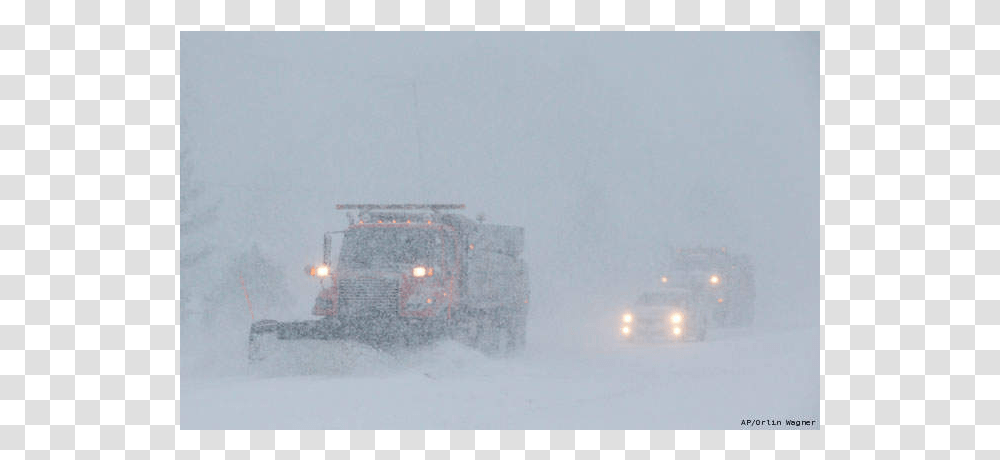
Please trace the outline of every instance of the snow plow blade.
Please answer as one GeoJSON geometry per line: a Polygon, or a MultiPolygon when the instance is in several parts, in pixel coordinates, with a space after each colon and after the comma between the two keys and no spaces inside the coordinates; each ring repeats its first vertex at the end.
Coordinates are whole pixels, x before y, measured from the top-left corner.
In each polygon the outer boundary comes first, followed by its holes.
{"type": "Polygon", "coordinates": [[[352,342],[358,345],[381,350],[388,350],[427,343],[437,335],[427,328],[427,323],[423,327],[399,321],[386,320],[382,317],[370,317],[363,321],[342,322],[334,318],[327,317],[323,319],[302,321],[282,322],[271,320],[262,320],[252,324],[249,335],[248,350],[248,358],[251,363],[263,360],[269,356],[273,348],[288,348],[280,343],[287,344],[298,341],[352,342]]]}
{"type": "Polygon", "coordinates": [[[249,336],[249,373],[259,376],[278,376],[319,374],[328,375],[342,375],[375,371],[391,365],[392,357],[385,349],[368,341],[358,339],[351,331],[338,327],[338,323],[329,319],[311,321],[280,322],[271,320],[258,321],[252,325],[249,336]]]}
{"type": "Polygon", "coordinates": [[[322,320],[287,322],[280,322],[272,320],[262,320],[251,325],[249,337],[249,358],[250,362],[262,360],[265,356],[266,350],[265,342],[273,340],[331,340],[340,338],[334,333],[334,329],[328,321],[322,320]]]}

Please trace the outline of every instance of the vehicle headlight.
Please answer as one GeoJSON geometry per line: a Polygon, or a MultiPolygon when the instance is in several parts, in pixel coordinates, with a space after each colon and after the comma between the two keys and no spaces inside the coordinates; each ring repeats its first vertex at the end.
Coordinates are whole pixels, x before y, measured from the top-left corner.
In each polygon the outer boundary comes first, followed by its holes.
{"type": "Polygon", "coordinates": [[[673,332],[674,335],[680,335],[682,331],[681,328],[677,327],[674,327],[672,332],[673,332]]]}
{"type": "Polygon", "coordinates": [[[671,316],[671,322],[675,324],[681,323],[683,319],[682,315],[677,313],[676,313],[671,316]]]}
{"type": "Polygon", "coordinates": [[[624,314],[622,318],[623,322],[627,323],[631,323],[633,321],[633,317],[631,314],[627,313],[625,314],[624,314]]]}
{"type": "Polygon", "coordinates": [[[428,275],[428,270],[426,267],[420,266],[415,266],[412,271],[412,275],[415,277],[423,277],[428,275]]]}
{"type": "Polygon", "coordinates": [[[622,327],[621,331],[623,335],[627,335],[630,334],[631,330],[628,326],[623,326],[625,327],[622,327]]]}
{"type": "Polygon", "coordinates": [[[720,283],[720,277],[717,275],[712,275],[709,279],[710,284],[716,285],[720,283]]]}
{"type": "Polygon", "coordinates": [[[324,277],[328,276],[330,271],[329,267],[325,265],[321,265],[315,269],[315,275],[319,277],[324,277]]]}

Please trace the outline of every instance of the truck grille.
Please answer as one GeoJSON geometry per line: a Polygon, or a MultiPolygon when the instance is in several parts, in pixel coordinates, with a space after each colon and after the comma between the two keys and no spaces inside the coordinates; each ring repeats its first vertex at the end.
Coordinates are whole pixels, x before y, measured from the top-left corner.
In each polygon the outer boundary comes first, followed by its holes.
{"type": "Polygon", "coordinates": [[[338,284],[339,305],[341,313],[348,315],[374,311],[387,312],[397,312],[399,307],[399,281],[394,279],[372,278],[356,278],[354,279],[341,279],[338,284]]]}

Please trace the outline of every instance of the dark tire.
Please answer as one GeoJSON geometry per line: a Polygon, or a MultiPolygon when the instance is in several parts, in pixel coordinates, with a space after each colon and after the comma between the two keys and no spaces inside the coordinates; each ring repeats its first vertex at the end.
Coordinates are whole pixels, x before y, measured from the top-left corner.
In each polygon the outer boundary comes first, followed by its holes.
{"type": "Polygon", "coordinates": [[[474,323],[474,340],[475,348],[488,355],[495,355],[499,349],[500,335],[498,332],[498,325],[492,315],[485,312],[481,312],[475,316],[474,323]]]}
{"type": "Polygon", "coordinates": [[[510,354],[516,347],[517,340],[516,323],[516,316],[510,313],[508,309],[502,307],[493,311],[483,312],[477,316],[476,327],[476,347],[485,354],[492,356],[504,356],[510,354]]]}
{"type": "Polygon", "coordinates": [[[495,356],[504,356],[510,353],[513,341],[512,324],[512,316],[501,310],[495,313],[492,318],[492,322],[491,330],[486,334],[489,338],[489,349],[491,354],[495,356]]]}
{"type": "Polygon", "coordinates": [[[477,337],[478,332],[476,318],[464,308],[457,312],[449,319],[447,335],[450,339],[460,343],[471,348],[478,348],[477,337]]]}
{"type": "Polygon", "coordinates": [[[505,307],[501,313],[500,332],[502,339],[502,346],[499,352],[504,355],[513,355],[523,350],[526,344],[527,314],[527,309],[516,305],[505,307]]]}
{"type": "Polygon", "coordinates": [[[524,348],[526,341],[526,309],[520,308],[501,307],[497,309],[466,313],[453,319],[450,335],[453,339],[472,347],[487,355],[496,356],[509,355],[524,348]]]}

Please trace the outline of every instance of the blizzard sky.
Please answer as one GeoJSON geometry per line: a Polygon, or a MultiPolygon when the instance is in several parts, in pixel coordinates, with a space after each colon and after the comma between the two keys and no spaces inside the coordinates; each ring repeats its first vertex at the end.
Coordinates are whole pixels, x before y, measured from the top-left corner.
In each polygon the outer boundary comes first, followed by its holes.
{"type": "MultiPolygon", "coordinates": [[[[469,217],[483,212],[488,221],[525,227],[534,319],[607,311],[655,286],[669,247],[720,246],[751,255],[757,267],[758,323],[797,325],[819,324],[819,98],[819,34],[814,32],[760,33],[206,33],[181,33],[182,148],[191,154],[193,174],[182,178],[182,188],[196,180],[221,204],[215,224],[190,238],[233,249],[255,244],[288,274],[292,295],[287,308],[306,318],[319,287],[301,271],[304,265],[320,261],[323,231],[343,229],[348,222],[336,203],[466,203],[469,217]]],[[[182,276],[182,289],[197,281],[182,276]]]]}

